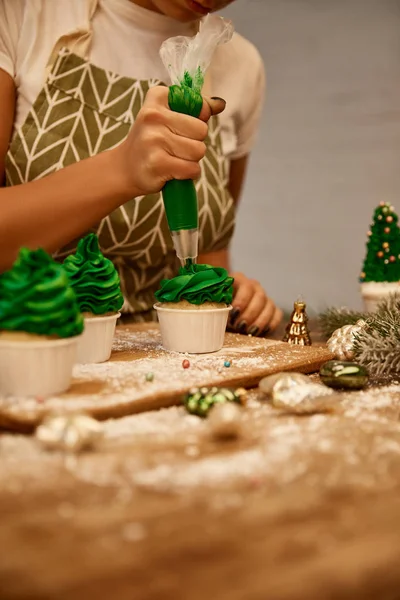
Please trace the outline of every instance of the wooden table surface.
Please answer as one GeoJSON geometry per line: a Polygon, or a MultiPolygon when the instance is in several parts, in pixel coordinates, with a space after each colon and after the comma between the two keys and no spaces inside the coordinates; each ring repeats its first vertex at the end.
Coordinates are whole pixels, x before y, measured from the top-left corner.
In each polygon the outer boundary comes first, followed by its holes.
{"type": "Polygon", "coordinates": [[[222,443],[211,438],[206,423],[186,415],[181,407],[108,422],[106,438],[96,451],[75,457],[41,450],[33,437],[0,434],[0,599],[34,599],[193,600],[211,598],[218,600],[331,600],[394,599],[400,597],[400,536],[398,532],[400,520],[400,392],[398,387],[391,391],[377,390],[372,399],[366,393],[347,395],[336,414],[299,417],[280,414],[253,393],[246,412],[243,433],[239,440],[222,443]]]}

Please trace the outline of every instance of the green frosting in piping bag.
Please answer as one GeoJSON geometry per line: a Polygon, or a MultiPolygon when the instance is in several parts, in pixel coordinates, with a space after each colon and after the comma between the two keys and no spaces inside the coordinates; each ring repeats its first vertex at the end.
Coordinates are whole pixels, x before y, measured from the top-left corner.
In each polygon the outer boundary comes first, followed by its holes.
{"type": "Polygon", "coordinates": [[[213,267],[209,265],[201,265],[193,264],[189,266],[181,267],[178,276],[169,280],[163,280],[159,291],[155,293],[156,299],[160,302],[178,302],[182,300],[186,300],[193,304],[199,305],[208,302],[231,304],[233,293],[233,278],[229,276],[227,271],[223,268],[213,267]]]}
{"type": "Polygon", "coordinates": [[[0,275],[0,330],[21,331],[34,334],[66,338],[81,334],[84,326],[83,319],[78,307],[75,294],[70,285],[66,274],[62,266],[58,264],[42,249],[31,251],[26,248],[22,248],[12,268],[8,271],[0,275]]]}
{"type": "Polygon", "coordinates": [[[124,300],[121,291],[118,273],[113,263],[103,255],[99,247],[98,239],[95,234],[90,234],[79,241],[76,253],[67,257],[63,264],[65,270],[76,295],[81,312],[89,312],[99,316],[107,313],[117,313],[122,306],[124,300]]]}

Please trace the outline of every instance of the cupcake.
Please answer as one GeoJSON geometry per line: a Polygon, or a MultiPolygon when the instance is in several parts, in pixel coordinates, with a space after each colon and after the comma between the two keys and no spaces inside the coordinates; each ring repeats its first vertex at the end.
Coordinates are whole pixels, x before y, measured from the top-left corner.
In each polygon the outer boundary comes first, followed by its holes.
{"type": "Polygon", "coordinates": [[[393,207],[388,203],[381,202],[374,212],[373,219],[368,235],[367,249],[362,271],[360,276],[361,292],[364,304],[364,309],[368,312],[374,312],[381,302],[391,295],[400,293],[400,230],[398,224],[398,217],[393,207]]]}
{"type": "Polygon", "coordinates": [[[171,351],[196,354],[214,352],[220,350],[223,345],[225,332],[233,294],[233,278],[229,277],[226,269],[204,265],[192,265],[180,268],[178,277],[161,281],[160,290],[156,292],[157,302],[154,307],[157,311],[164,348],[171,351]]]}
{"type": "Polygon", "coordinates": [[[61,265],[57,264],[45,251],[40,249],[33,251],[23,248],[12,268],[0,276],[0,393],[4,395],[23,396],[47,396],[64,392],[70,386],[73,367],[76,361],[77,345],[84,327],[83,319],[67,276],[61,265]]]}
{"type": "Polygon", "coordinates": [[[85,323],[84,333],[78,344],[78,363],[98,363],[107,361],[111,354],[112,343],[115,331],[116,323],[120,315],[120,310],[124,302],[120,287],[119,277],[116,269],[111,261],[104,257],[99,247],[98,239],[95,234],[90,234],[79,241],[76,253],[67,257],[64,262],[63,266],[76,295],[79,308],[83,315],[85,323]]]}

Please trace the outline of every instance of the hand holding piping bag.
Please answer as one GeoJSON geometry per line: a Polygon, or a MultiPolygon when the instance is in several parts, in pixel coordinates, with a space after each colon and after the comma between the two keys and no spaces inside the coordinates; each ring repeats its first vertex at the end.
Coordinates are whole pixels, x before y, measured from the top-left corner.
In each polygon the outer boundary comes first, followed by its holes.
{"type": "MultiPolygon", "coordinates": [[[[208,15],[201,24],[198,34],[192,38],[180,36],[166,40],[161,47],[160,55],[173,84],[169,89],[169,105],[171,110],[198,118],[202,114],[203,102],[201,92],[203,87],[205,74],[217,46],[226,43],[233,37],[233,25],[229,21],[214,15],[208,15]]],[[[192,180],[173,180],[166,183],[163,189],[163,197],[167,219],[176,252],[183,266],[196,261],[198,254],[198,204],[195,186],[192,180]]],[[[210,104],[210,113],[213,114],[213,108],[210,104]]]]}

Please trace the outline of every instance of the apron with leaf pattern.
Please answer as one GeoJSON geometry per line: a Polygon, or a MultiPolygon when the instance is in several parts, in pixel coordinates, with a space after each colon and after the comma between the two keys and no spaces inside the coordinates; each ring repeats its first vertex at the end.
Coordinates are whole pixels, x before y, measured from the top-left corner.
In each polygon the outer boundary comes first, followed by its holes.
{"type": "MultiPolygon", "coordinates": [[[[45,85],[32,107],[22,127],[14,133],[6,159],[6,185],[17,185],[41,178],[76,162],[117,146],[126,138],[144,101],[148,89],[163,82],[153,80],[145,81],[135,80],[102,69],[87,61],[93,31],[89,27],[87,31],[77,31],[65,36],[58,41],[50,58],[45,85]]],[[[155,194],[140,198],[134,198],[107,216],[92,230],[98,234],[102,251],[117,267],[125,300],[123,312],[131,314],[135,320],[150,320],[154,318],[153,310],[154,294],[163,278],[174,276],[178,266],[167,224],[161,194],[155,194]]],[[[219,119],[215,117],[210,120],[206,155],[202,162],[202,174],[197,186],[199,205],[199,251],[203,253],[226,248],[232,236],[234,224],[234,204],[228,190],[228,162],[222,152],[219,119]]],[[[74,240],[54,255],[60,260],[75,250],[78,240],[74,240]]],[[[98,0],[89,0],[89,24],[97,8],[98,0]]]]}

